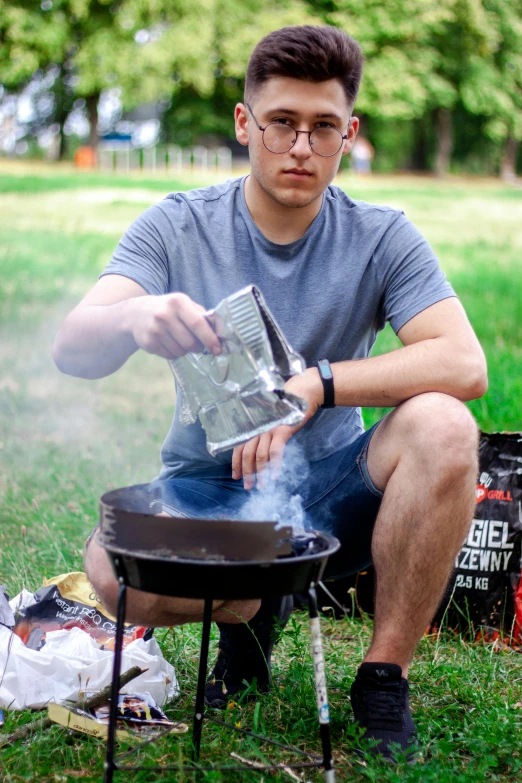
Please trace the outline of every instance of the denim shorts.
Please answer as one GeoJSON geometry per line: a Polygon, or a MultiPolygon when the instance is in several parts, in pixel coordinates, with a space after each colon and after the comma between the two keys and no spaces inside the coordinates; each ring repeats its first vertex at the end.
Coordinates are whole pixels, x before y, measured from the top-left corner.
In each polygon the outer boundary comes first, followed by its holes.
{"type": "MultiPolygon", "coordinates": [[[[345,448],[321,460],[309,463],[306,478],[294,491],[302,497],[307,520],[314,529],[330,533],[339,539],[342,548],[329,561],[323,578],[330,579],[356,573],[372,564],[371,545],[373,530],[383,493],[375,487],[369,475],[367,464],[368,446],[378,423],[345,448]]],[[[257,489],[245,491],[242,480],[232,480],[231,466],[218,466],[206,469],[201,475],[193,472],[155,481],[154,485],[160,488],[164,509],[173,515],[191,518],[208,518],[238,515],[241,508],[257,489]]]]}

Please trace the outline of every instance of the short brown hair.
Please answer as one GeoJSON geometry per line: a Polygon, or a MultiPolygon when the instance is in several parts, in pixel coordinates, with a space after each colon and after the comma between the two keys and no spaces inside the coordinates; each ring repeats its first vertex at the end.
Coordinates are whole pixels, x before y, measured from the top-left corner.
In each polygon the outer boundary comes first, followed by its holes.
{"type": "Polygon", "coordinates": [[[321,26],[302,25],[285,27],[271,33],[262,39],[255,47],[248,63],[245,86],[245,99],[251,101],[258,88],[270,78],[276,76],[284,76],[317,83],[337,78],[343,86],[349,105],[354,105],[361,79],[364,59],[361,48],[357,42],[340,29],[329,25],[321,26]]]}

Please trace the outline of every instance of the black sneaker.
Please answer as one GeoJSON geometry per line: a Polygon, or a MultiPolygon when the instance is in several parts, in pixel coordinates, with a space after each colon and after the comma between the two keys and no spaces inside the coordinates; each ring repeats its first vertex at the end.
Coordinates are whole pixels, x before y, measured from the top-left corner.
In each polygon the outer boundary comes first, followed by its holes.
{"type": "Polygon", "coordinates": [[[279,598],[263,599],[257,614],[248,623],[236,624],[217,623],[220,630],[219,655],[205,687],[205,701],[208,706],[223,708],[231,698],[239,698],[250,686],[255,685],[257,691],[263,691],[269,688],[271,680],[271,652],[290,616],[293,606],[292,595],[279,598]]]}
{"type": "Polygon", "coordinates": [[[367,662],[361,665],[351,688],[351,701],[355,719],[361,728],[365,729],[364,740],[373,740],[372,747],[368,748],[369,752],[375,755],[381,755],[390,762],[396,762],[396,754],[405,753],[409,763],[413,763],[419,750],[416,729],[410,713],[408,681],[402,677],[402,668],[396,664],[367,662]]]}

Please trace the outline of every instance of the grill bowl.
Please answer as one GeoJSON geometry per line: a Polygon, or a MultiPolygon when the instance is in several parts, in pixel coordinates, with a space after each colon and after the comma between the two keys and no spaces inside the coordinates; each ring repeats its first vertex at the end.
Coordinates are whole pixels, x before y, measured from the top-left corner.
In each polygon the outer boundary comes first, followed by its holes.
{"type": "Polygon", "coordinates": [[[292,529],[288,527],[276,528],[276,522],[250,522],[226,519],[192,519],[185,517],[158,516],[162,509],[161,498],[158,489],[149,485],[138,485],[107,493],[101,498],[99,542],[106,550],[116,576],[126,585],[144,591],[172,597],[230,599],[254,599],[307,591],[311,583],[319,582],[329,556],[341,547],[337,539],[323,532],[310,531],[310,542],[304,554],[295,554],[292,544],[292,529]]]}

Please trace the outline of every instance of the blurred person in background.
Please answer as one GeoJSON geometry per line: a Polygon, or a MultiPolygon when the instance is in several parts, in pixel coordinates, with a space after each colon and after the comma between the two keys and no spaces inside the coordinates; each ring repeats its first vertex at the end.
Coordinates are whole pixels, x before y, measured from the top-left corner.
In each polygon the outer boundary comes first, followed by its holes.
{"type": "Polygon", "coordinates": [[[358,134],[352,147],[351,154],[352,167],[356,173],[364,175],[371,174],[371,166],[374,156],[374,148],[368,139],[358,134]]]}
{"type": "MultiPolygon", "coordinates": [[[[400,210],[355,201],[332,183],[343,155],[351,153],[359,125],[353,111],[363,69],[363,55],[357,42],[335,27],[295,26],[272,32],[257,44],[248,63],[244,102],[235,107],[236,136],[249,149],[251,174],[218,185],[169,196],[143,213],[128,229],[98,282],[65,320],[55,340],[54,358],[61,371],[84,378],[100,378],[116,371],[139,348],[169,360],[191,351],[221,352],[220,342],[204,315],[221,300],[249,283],[259,286],[290,344],[304,356],[308,370],[288,380],[287,389],[308,402],[305,424],[295,428],[282,426],[212,459],[199,422],[182,428],[178,410],[163,446],[160,484],[170,513],[192,517],[233,516],[249,494],[257,491],[257,476],[279,471],[289,439],[300,447],[310,467],[308,479],[298,489],[312,525],[338,536],[342,549],[328,562],[328,578],[354,573],[374,562],[376,574],[375,619],[372,640],[350,691],[353,712],[375,752],[393,760],[395,748],[413,755],[418,745],[408,699],[408,669],[416,647],[436,609],[473,515],[477,466],[478,429],[463,402],[483,395],[487,383],[484,355],[465,314],[428,243],[400,210]],[[368,357],[377,334],[389,321],[403,347],[385,355],[368,357]],[[365,433],[360,406],[390,406],[394,410],[365,433]]],[[[264,690],[270,683],[270,654],[278,632],[290,615],[293,600],[287,596],[276,600],[216,602],[214,616],[220,628],[220,652],[206,688],[207,704],[218,707],[241,697],[247,681],[264,690]]],[[[202,602],[129,591],[127,620],[160,627],[202,620],[202,602]]],[[[115,611],[118,587],[106,554],[93,533],[86,549],[85,570],[106,607],[115,611]]]]}

